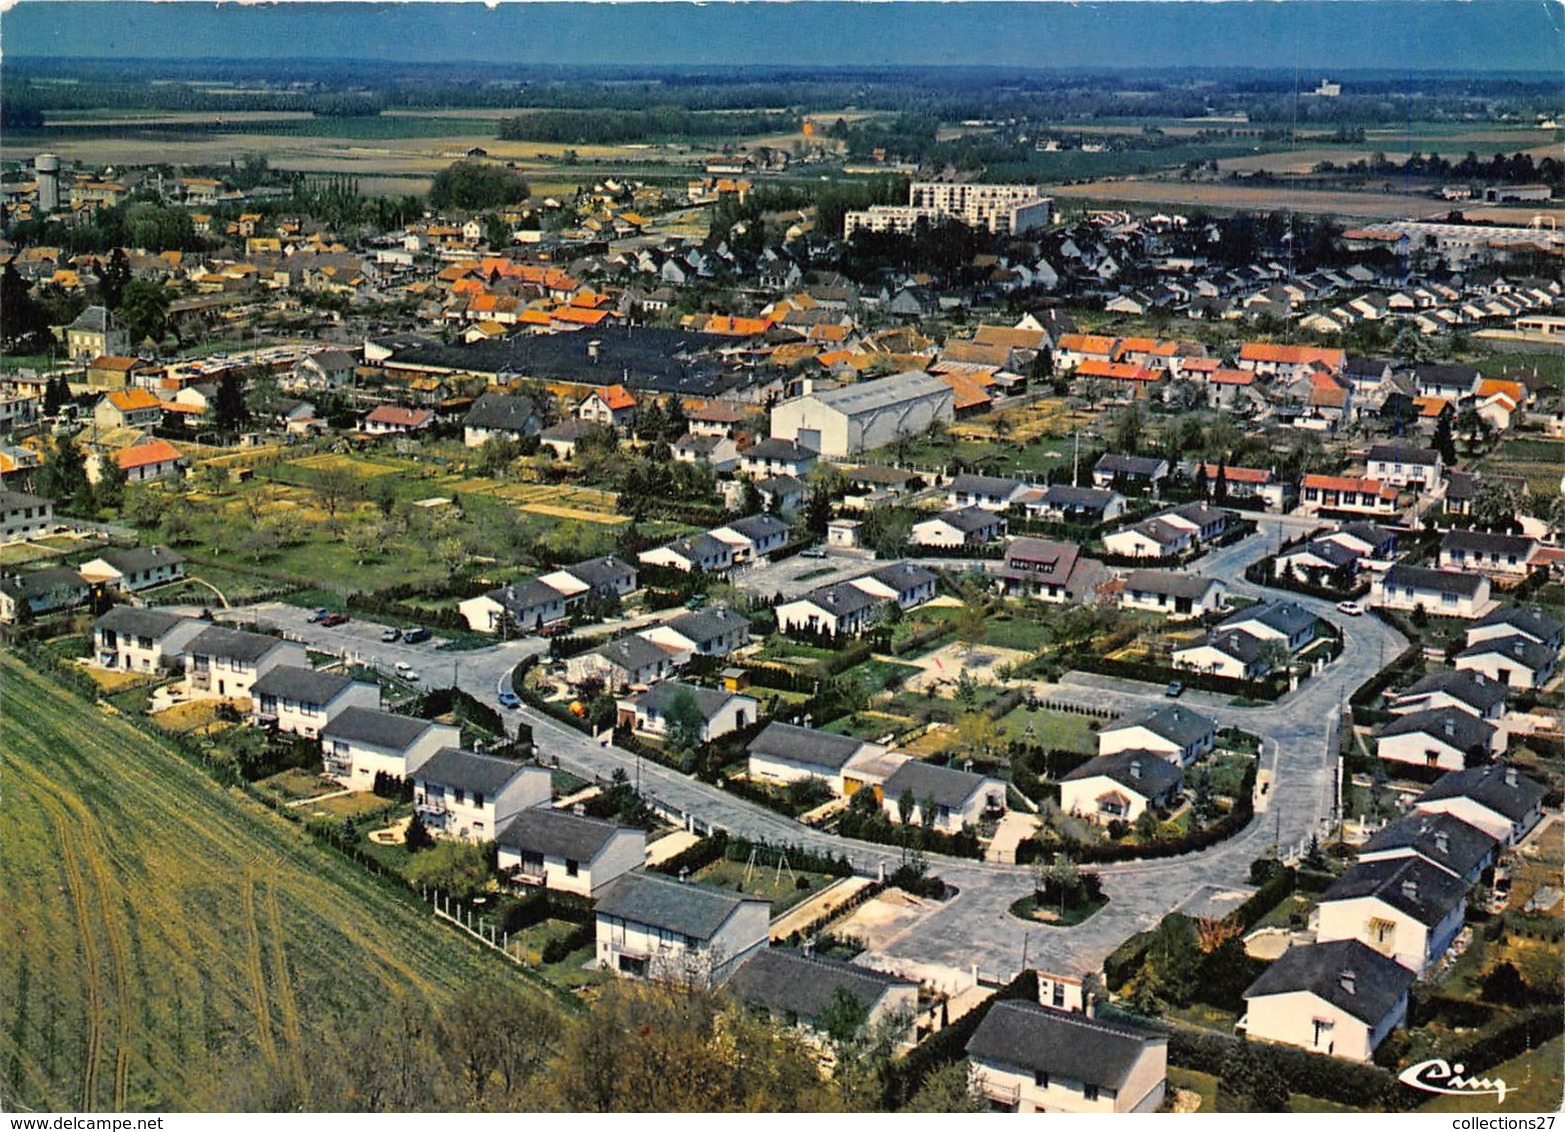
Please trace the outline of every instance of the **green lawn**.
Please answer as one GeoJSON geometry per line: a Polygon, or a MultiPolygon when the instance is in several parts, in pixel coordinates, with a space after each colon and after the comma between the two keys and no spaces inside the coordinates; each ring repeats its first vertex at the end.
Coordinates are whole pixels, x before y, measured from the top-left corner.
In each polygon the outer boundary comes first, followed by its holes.
{"type": "Polygon", "coordinates": [[[1022,740],[1026,735],[1028,727],[1032,727],[1032,742],[1046,749],[1070,750],[1094,755],[1098,748],[1097,733],[1092,728],[1092,724],[1101,722],[1080,714],[1045,709],[1031,710],[1024,707],[1018,707],[1000,719],[999,725],[1006,740],[1022,740]]]}
{"type": "Polygon", "coordinates": [[[721,859],[696,872],[692,879],[720,888],[764,897],[771,901],[771,915],[775,917],[817,892],[835,879],[822,874],[800,870],[778,869],[776,865],[748,867],[747,863],[721,859]],[[807,879],[809,888],[798,888],[797,878],[807,879]]]}
{"type": "Polygon", "coordinates": [[[1177,1066],[1169,1066],[1167,1072],[1170,1091],[1176,1088],[1196,1093],[1201,1098],[1197,1112],[1209,1113],[1215,1110],[1217,1079],[1214,1075],[1177,1066]]]}
{"type": "Polygon", "coordinates": [[[889,733],[894,734],[911,729],[918,722],[910,717],[877,712],[852,713],[831,722],[822,729],[832,734],[847,735],[871,741],[878,741],[889,733]]]}
{"type": "Polygon", "coordinates": [[[1057,907],[1039,903],[1033,895],[1028,895],[1014,902],[1009,909],[1010,914],[1028,922],[1050,927],[1072,927],[1084,922],[1109,902],[1107,897],[1078,907],[1061,910],[1057,907]]]}
{"type": "MultiPolygon", "coordinates": [[[[1502,1114],[1559,1112],[1565,1097],[1565,1037],[1555,1037],[1537,1048],[1495,1066],[1482,1066],[1482,1075],[1491,1079],[1498,1078],[1505,1081],[1509,1089],[1503,1105],[1496,1106],[1494,1097],[1472,1098],[1439,1095],[1417,1110],[1428,1113],[1448,1113],[1493,1112],[1497,1106],[1502,1114]]],[[[1470,1071],[1480,1067],[1469,1067],[1470,1071]]]]}
{"type": "Polygon", "coordinates": [[[887,660],[869,659],[841,673],[840,678],[851,680],[860,686],[866,694],[873,696],[883,691],[893,690],[921,671],[917,666],[887,660]]]}

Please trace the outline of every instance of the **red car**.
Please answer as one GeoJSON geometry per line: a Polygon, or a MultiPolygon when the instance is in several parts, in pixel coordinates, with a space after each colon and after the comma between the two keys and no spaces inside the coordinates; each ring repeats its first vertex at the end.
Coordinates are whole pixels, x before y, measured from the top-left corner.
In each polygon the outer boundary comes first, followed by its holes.
{"type": "Polygon", "coordinates": [[[340,613],[333,613],[320,620],[320,624],[326,627],[336,627],[348,623],[350,619],[348,615],[340,613]]]}

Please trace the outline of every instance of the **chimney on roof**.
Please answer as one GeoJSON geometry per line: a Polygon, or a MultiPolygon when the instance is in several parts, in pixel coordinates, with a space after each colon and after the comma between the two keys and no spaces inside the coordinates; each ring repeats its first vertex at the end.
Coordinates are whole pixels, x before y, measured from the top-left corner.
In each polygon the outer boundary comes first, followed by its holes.
{"type": "Polygon", "coordinates": [[[1404,898],[1411,900],[1416,900],[1418,896],[1418,885],[1415,879],[1408,878],[1403,880],[1401,884],[1401,892],[1404,898]]]}
{"type": "Polygon", "coordinates": [[[1339,983],[1344,992],[1350,995],[1356,995],[1356,972],[1350,968],[1343,968],[1339,974],[1339,983]]]}
{"type": "Polygon", "coordinates": [[[1140,779],[1142,771],[1142,765],[1139,758],[1131,760],[1129,767],[1130,776],[1134,779],[1140,779]]]}
{"type": "Polygon", "coordinates": [[[1442,729],[1446,737],[1454,737],[1454,720],[1448,716],[1443,722],[1442,729]]]}
{"type": "Polygon", "coordinates": [[[587,355],[590,362],[597,364],[600,359],[601,340],[594,339],[587,342],[587,355]]]}
{"type": "Polygon", "coordinates": [[[1506,766],[1504,773],[1504,784],[1508,787],[1516,787],[1518,783],[1517,770],[1512,766],[1506,766]]]}
{"type": "Polygon", "coordinates": [[[1442,855],[1447,855],[1449,852],[1449,835],[1447,831],[1443,830],[1435,831],[1434,839],[1436,852],[1442,855]]]}

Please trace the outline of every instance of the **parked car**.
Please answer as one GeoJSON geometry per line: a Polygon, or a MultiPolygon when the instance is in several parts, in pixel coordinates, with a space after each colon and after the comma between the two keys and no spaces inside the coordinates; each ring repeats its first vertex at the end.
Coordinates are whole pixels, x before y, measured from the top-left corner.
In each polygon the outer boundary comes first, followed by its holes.
{"type": "Polygon", "coordinates": [[[314,611],[309,618],[309,623],[323,623],[332,615],[330,610],[325,608],[319,608],[314,611]]]}
{"type": "Polygon", "coordinates": [[[702,608],[707,604],[708,598],[706,594],[702,593],[698,593],[691,597],[686,604],[686,608],[690,610],[698,610],[702,608]]]}
{"type": "Polygon", "coordinates": [[[497,700],[504,707],[510,709],[518,709],[521,705],[521,701],[514,691],[508,690],[503,690],[498,693],[497,700]]]}
{"type": "Polygon", "coordinates": [[[1174,681],[1169,683],[1165,689],[1165,696],[1169,698],[1177,698],[1182,695],[1184,687],[1181,681],[1174,681]]]}
{"type": "Polygon", "coordinates": [[[1354,601],[1343,601],[1338,603],[1336,607],[1338,611],[1350,616],[1360,616],[1364,614],[1365,610],[1361,603],[1354,601]]]}
{"type": "Polygon", "coordinates": [[[404,643],[413,644],[429,640],[432,634],[426,627],[413,626],[402,630],[401,638],[404,643]]]}
{"type": "Polygon", "coordinates": [[[800,556],[804,558],[815,559],[822,559],[826,557],[826,551],[822,548],[818,546],[812,546],[800,552],[800,556]]]}
{"type": "Polygon", "coordinates": [[[411,682],[418,682],[420,678],[419,674],[408,663],[399,661],[395,665],[395,671],[398,676],[404,680],[411,682]]]}
{"type": "Polygon", "coordinates": [[[394,627],[389,627],[383,630],[380,638],[382,642],[390,643],[399,641],[401,635],[400,631],[394,627]]]}
{"type": "Polygon", "coordinates": [[[547,638],[553,638],[567,635],[572,631],[569,622],[560,621],[545,625],[540,631],[540,636],[547,638]]]}
{"type": "Polygon", "coordinates": [[[319,621],[325,627],[336,627],[347,623],[351,620],[347,614],[339,613],[330,613],[319,621]]]}

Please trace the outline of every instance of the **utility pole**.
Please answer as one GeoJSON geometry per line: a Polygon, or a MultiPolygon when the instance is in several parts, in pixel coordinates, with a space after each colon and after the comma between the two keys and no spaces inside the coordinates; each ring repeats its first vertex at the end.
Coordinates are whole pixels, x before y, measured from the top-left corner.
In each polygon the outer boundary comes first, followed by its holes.
{"type": "Polygon", "coordinates": [[[1073,487],[1079,487],[1079,454],[1080,430],[1078,426],[1075,432],[1074,437],[1073,465],[1072,484],[1073,487]]]}

